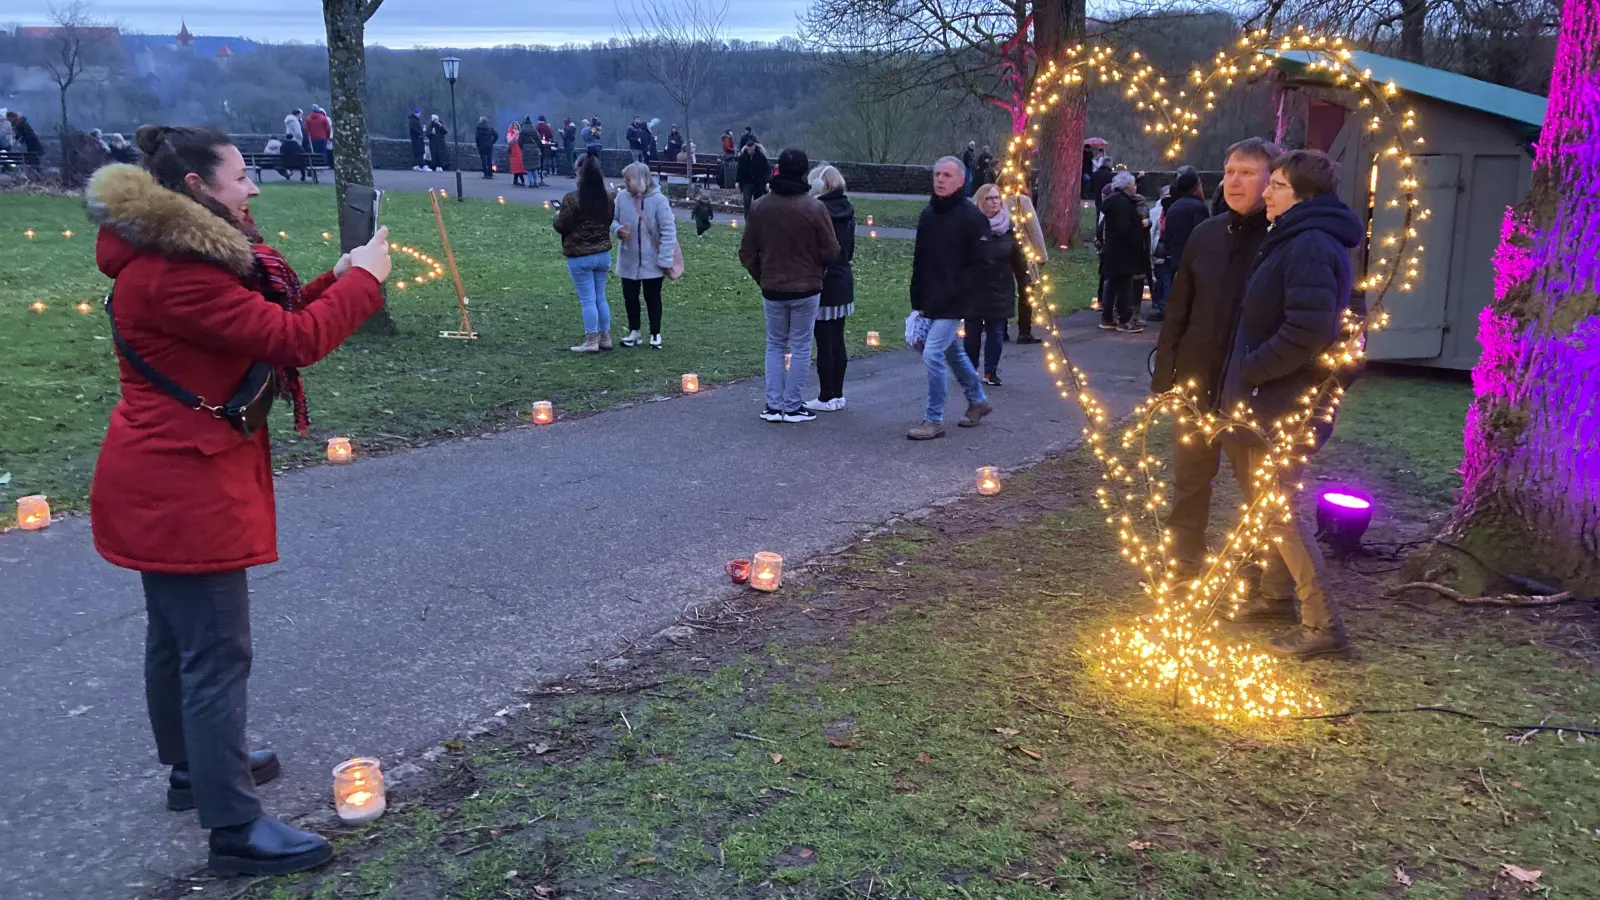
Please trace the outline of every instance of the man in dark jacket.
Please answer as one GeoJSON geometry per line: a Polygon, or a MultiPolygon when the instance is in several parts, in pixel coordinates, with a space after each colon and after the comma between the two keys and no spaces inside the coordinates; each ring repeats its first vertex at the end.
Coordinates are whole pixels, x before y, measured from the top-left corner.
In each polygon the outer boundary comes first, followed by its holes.
{"type": "Polygon", "coordinates": [[[568,115],[564,120],[560,133],[565,158],[568,165],[569,173],[575,173],[576,145],[578,127],[568,115]]]}
{"type": "Polygon", "coordinates": [[[426,165],[425,152],[425,132],[420,116],[420,109],[413,109],[408,117],[408,129],[414,165],[413,171],[426,171],[430,168],[426,165]]]}
{"type": "MultiPolygon", "coordinates": [[[[1156,350],[1152,387],[1156,394],[1183,387],[1203,413],[1218,410],[1220,389],[1246,279],[1268,229],[1263,195],[1278,147],[1260,138],[1248,138],[1229,147],[1221,190],[1230,212],[1207,219],[1193,229],[1179,257],[1156,350]]],[[[1212,486],[1224,447],[1195,430],[1185,429],[1173,445],[1173,501],[1166,523],[1178,565],[1174,575],[1181,581],[1202,575],[1212,486]]],[[[1250,480],[1243,453],[1230,443],[1226,448],[1237,479],[1243,485],[1250,480]]]]}
{"type": "Polygon", "coordinates": [[[744,131],[739,140],[739,149],[742,150],[745,146],[759,143],[758,139],[753,133],[752,127],[747,126],[744,131]]]}
{"type": "Polygon", "coordinates": [[[766,325],[765,377],[766,406],[760,416],[764,421],[799,423],[815,420],[817,414],[803,405],[805,382],[810,366],[814,326],[827,265],[839,257],[841,251],[830,215],[822,202],[809,195],[809,160],[803,150],[785,149],[778,158],[778,174],[771,180],[772,193],[759,199],[750,209],[739,252],[740,261],[760,287],[764,302],[766,325]]]}
{"type": "Polygon", "coordinates": [[[43,152],[43,145],[31,124],[26,117],[13,110],[5,114],[14,134],[16,144],[20,146],[23,152],[30,155],[27,161],[30,165],[39,165],[43,152]]]}
{"type": "Polygon", "coordinates": [[[946,155],[934,165],[934,194],[920,216],[915,241],[910,291],[912,309],[929,322],[922,354],[928,377],[928,401],[923,420],[907,433],[910,440],[929,440],[944,436],[943,421],[948,389],[947,368],[953,369],[969,403],[959,426],[974,427],[992,410],[971,359],[958,339],[958,329],[971,310],[973,282],[984,256],[983,243],[991,237],[988,219],[964,196],[965,174],[961,159],[946,155]]]}
{"type": "Polygon", "coordinates": [[[1176,268],[1194,228],[1211,216],[1203,197],[1199,175],[1190,167],[1184,167],[1173,184],[1169,198],[1163,201],[1159,261],[1153,266],[1152,305],[1151,321],[1162,321],[1176,268]]]}
{"type": "Polygon", "coordinates": [[[445,171],[449,169],[451,164],[446,140],[450,133],[449,129],[442,124],[439,115],[433,114],[426,129],[426,135],[433,169],[439,171],[445,171]]]}
{"type": "Polygon", "coordinates": [[[480,157],[482,177],[491,180],[494,176],[494,147],[498,139],[497,131],[489,122],[488,117],[480,117],[475,130],[475,144],[480,157]]]}
{"type": "MultiPolygon", "coordinates": [[[[1245,287],[1220,395],[1227,410],[1244,403],[1266,428],[1275,446],[1296,443],[1295,456],[1314,451],[1328,432],[1311,429],[1303,399],[1317,397],[1313,408],[1327,410],[1327,398],[1338,385],[1337,373],[1322,362],[1322,355],[1339,340],[1352,286],[1350,252],[1364,240],[1364,223],[1338,196],[1338,165],[1321,152],[1299,150],[1275,159],[1265,194],[1266,215],[1272,224],[1245,287]],[[1309,432],[1315,440],[1309,452],[1300,439],[1309,432]]],[[[1348,655],[1349,645],[1336,599],[1328,595],[1323,559],[1311,520],[1296,513],[1290,522],[1275,522],[1268,535],[1274,539],[1257,594],[1236,612],[1235,620],[1293,619],[1298,598],[1300,627],[1268,643],[1269,652],[1302,659],[1348,655]]],[[[1298,462],[1278,470],[1278,491],[1292,498],[1305,466],[1298,462]]],[[[1267,461],[1268,448],[1250,434],[1243,442],[1251,473],[1267,461]]],[[[1223,440],[1239,440],[1239,432],[1229,431],[1223,440]]],[[[1256,489],[1245,481],[1247,497],[1256,489]]]]}
{"type": "Polygon", "coordinates": [[[1135,198],[1136,180],[1131,172],[1117,172],[1111,182],[1111,193],[1102,205],[1104,220],[1104,243],[1101,270],[1107,292],[1101,297],[1102,329],[1134,333],[1144,331],[1138,317],[1140,301],[1139,278],[1147,273],[1149,265],[1147,237],[1148,222],[1135,198]]]}
{"type": "Polygon", "coordinates": [[[770,176],[770,163],[760,143],[750,143],[743,146],[739,154],[736,172],[736,182],[740,188],[745,211],[748,215],[755,200],[761,197],[766,191],[767,183],[770,176]]]}
{"type": "Polygon", "coordinates": [[[644,162],[649,137],[648,128],[640,116],[635,116],[625,134],[629,147],[634,162],[644,162]]]}

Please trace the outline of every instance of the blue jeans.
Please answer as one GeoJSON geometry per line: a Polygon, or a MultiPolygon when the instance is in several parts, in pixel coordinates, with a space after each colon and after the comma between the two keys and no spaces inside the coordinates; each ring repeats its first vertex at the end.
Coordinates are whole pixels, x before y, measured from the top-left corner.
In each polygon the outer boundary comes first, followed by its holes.
{"type": "Polygon", "coordinates": [[[607,251],[586,256],[567,259],[568,268],[581,304],[585,333],[590,334],[611,331],[611,316],[605,293],[605,289],[610,266],[610,257],[607,251]]]}
{"type": "Polygon", "coordinates": [[[1175,272],[1175,262],[1167,261],[1154,266],[1151,289],[1152,303],[1152,311],[1164,314],[1167,295],[1170,291],[1175,272]]]}
{"type": "Polygon", "coordinates": [[[977,366],[982,352],[983,370],[988,373],[997,373],[1007,321],[1002,319],[967,318],[965,322],[966,335],[964,339],[965,351],[973,366],[977,366]]]}
{"type": "Polygon", "coordinates": [[[947,366],[954,371],[969,403],[985,403],[986,396],[975,369],[963,346],[958,343],[957,333],[962,321],[955,319],[931,319],[922,357],[928,373],[928,405],[923,419],[930,422],[942,424],[947,396],[947,366]]]}
{"type": "Polygon", "coordinates": [[[820,294],[798,300],[764,300],[766,322],[765,389],[767,408],[781,412],[792,413],[802,409],[802,397],[810,366],[814,325],[818,309],[820,294]],[[785,353],[790,354],[789,367],[785,371],[785,353]]]}

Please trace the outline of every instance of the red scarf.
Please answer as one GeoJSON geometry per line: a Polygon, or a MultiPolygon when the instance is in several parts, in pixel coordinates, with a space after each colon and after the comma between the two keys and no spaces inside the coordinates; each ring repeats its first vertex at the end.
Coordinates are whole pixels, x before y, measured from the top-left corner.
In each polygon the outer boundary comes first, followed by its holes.
{"type": "MultiPolygon", "coordinates": [[[[264,243],[257,243],[252,247],[260,282],[257,286],[266,298],[292,313],[302,310],[305,305],[298,276],[280,253],[264,243]]],[[[308,435],[309,423],[308,408],[302,380],[298,369],[291,367],[279,367],[276,372],[278,396],[292,403],[295,428],[303,436],[308,435]]]]}

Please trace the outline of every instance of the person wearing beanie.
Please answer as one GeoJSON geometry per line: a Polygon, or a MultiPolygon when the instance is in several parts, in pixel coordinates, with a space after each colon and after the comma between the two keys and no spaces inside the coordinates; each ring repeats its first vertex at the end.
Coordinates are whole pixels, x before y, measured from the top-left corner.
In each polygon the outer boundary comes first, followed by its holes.
{"type": "Polygon", "coordinates": [[[412,153],[414,171],[429,171],[430,167],[426,164],[425,149],[425,130],[421,120],[421,110],[414,108],[408,116],[408,130],[412,153]]]}
{"type": "Polygon", "coordinates": [[[1148,319],[1159,322],[1164,320],[1167,300],[1177,268],[1194,228],[1210,216],[1198,175],[1192,167],[1185,166],[1179,169],[1168,197],[1163,200],[1155,256],[1162,261],[1154,267],[1154,283],[1152,287],[1152,311],[1148,319]]]}
{"type": "Polygon", "coordinates": [[[803,423],[816,419],[816,413],[804,406],[802,398],[811,360],[813,332],[828,265],[840,257],[841,250],[832,218],[823,202],[810,195],[809,160],[804,150],[784,149],[778,157],[778,174],[769,181],[770,193],[756,199],[750,208],[739,252],[740,261],[761,289],[766,323],[765,379],[766,404],[760,418],[769,422],[803,423]]]}

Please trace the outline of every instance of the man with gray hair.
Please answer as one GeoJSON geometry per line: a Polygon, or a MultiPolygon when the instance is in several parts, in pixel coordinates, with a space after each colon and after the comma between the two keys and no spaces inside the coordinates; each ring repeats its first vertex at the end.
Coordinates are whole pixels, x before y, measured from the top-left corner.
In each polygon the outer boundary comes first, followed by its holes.
{"type": "Polygon", "coordinates": [[[947,368],[953,368],[969,403],[959,426],[974,427],[992,410],[971,359],[957,339],[958,328],[968,315],[972,296],[971,283],[973,272],[980,263],[983,244],[991,238],[988,220],[964,195],[965,169],[961,159],[948,155],[936,161],[933,178],[934,194],[921,214],[916,234],[910,291],[912,308],[930,322],[922,354],[928,377],[928,404],[922,422],[907,433],[910,440],[930,440],[944,436],[943,421],[948,389],[947,368]]]}
{"type": "Polygon", "coordinates": [[[1106,292],[1101,299],[1102,329],[1133,333],[1144,331],[1137,315],[1140,301],[1137,279],[1148,271],[1149,259],[1147,240],[1148,219],[1144,219],[1135,196],[1136,180],[1132,173],[1120,170],[1111,180],[1111,193],[1102,205],[1104,219],[1103,276],[1106,292]]]}

